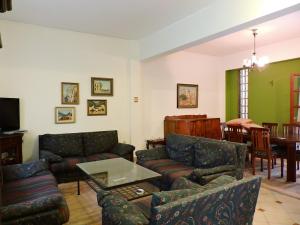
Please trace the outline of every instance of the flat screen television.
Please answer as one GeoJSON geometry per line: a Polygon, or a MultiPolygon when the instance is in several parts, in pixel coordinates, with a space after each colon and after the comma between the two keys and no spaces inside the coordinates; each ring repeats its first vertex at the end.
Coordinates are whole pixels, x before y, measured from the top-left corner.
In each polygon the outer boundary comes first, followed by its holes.
{"type": "Polygon", "coordinates": [[[0,132],[4,132],[8,131],[19,130],[20,128],[20,114],[19,99],[17,98],[1,98],[0,96],[0,132]]]}

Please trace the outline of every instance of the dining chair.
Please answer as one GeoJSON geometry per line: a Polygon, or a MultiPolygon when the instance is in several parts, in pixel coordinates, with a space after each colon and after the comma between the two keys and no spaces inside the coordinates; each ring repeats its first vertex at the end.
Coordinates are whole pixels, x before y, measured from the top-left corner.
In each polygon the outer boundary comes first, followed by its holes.
{"type": "MultiPolygon", "coordinates": [[[[252,163],[253,175],[255,175],[255,159],[260,157],[261,161],[261,171],[263,171],[263,159],[266,159],[268,164],[268,179],[270,179],[271,175],[271,163],[273,167],[272,161],[277,155],[277,153],[273,151],[272,150],[270,143],[270,130],[267,128],[251,128],[250,131],[252,143],[252,151],[251,158],[252,163]]],[[[283,160],[281,157],[281,176],[283,176],[283,160]]]]}
{"type": "Polygon", "coordinates": [[[227,125],[227,130],[226,132],[227,140],[231,142],[235,142],[242,143],[244,142],[244,138],[243,129],[241,125],[227,125]]]}
{"type": "Polygon", "coordinates": [[[269,129],[270,131],[270,135],[275,137],[278,136],[278,123],[274,123],[264,122],[263,121],[262,126],[269,129]]]}
{"type": "MultiPolygon", "coordinates": [[[[287,123],[282,125],[283,131],[283,136],[300,136],[300,124],[289,124],[287,123]]],[[[297,166],[297,170],[299,170],[300,155],[300,151],[298,149],[296,152],[297,159],[296,157],[297,166]]]]}

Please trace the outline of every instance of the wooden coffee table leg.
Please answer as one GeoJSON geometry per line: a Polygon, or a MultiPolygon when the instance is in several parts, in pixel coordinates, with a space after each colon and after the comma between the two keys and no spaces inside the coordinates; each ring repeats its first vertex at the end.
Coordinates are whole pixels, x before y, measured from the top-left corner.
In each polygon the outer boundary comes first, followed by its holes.
{"type": "Polygon", "coordinates": [[[80,195],[80,179],[78,179],[77,182],[77,195],[80,195]]]}

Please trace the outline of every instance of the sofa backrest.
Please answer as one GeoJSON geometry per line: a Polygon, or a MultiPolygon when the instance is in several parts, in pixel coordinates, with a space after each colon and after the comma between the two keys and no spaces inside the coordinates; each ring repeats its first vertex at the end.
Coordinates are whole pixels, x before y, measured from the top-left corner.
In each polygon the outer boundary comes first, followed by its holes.
{"type": "Polygon", "coordinates": [[[45,134],[39,136],[39,150],[46,150],[63,157],[76,156],[81,156],[90,155],[98,153],[109,152],[118,142],[118,134],[116,130],[111,131],[103,131],[91,132],[75,133],[53,134],[45,134]]]}
{"type": "Polygon", "coordinates": [[[157,206],[152,208],[150,222],[151,225],[165,224],[200,224],[220,224],[241,225],[252,224],[254,214],[260,187],[261,182],[261,178],[256,176],[256,177],[247,178],[219,187],[199,193],[162,205],[157,206]]]}
{"type": "Polygon", "coordinates": [[[236,165],[237,169],[237,178],[240,179],[242,178],[242,173],[244,169],[245,159],[247,150],[247,146],[243,144],[200,137],[182,135],[174,134],[168,134],[166,141],[166,149],[170,158],[176,161],[180,161],[186,165],[202,168],[210,168],[223,165],[236,165]]]}
{"type": "Polygon", "coordinates": [[[75,156],[83,156],[84,154],[83,144],[82,137],[82,133],[67,133],[63,134],[48,134],[40,135],[39,138],[39,150],[46,150],[51,152],[62,157],[75,156]]]}
{"type": "Polygon", "coordinates": [[[86,155],[90,155],[98,153],[109,152],[114,146],[118,144],[118,134],[116,130],[112,131],[108,131],[90,132],[82,133],[83,139],[84,150],[86,155]]]}

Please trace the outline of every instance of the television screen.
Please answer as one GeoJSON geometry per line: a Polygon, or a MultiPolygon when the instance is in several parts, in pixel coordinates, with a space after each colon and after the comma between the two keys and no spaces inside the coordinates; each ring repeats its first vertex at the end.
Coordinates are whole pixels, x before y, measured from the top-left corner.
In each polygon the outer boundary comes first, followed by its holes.
{"type": "Polygon", "coordinates": [[[19,130],[20,126],[19,106],[19,99],[17,98],[0,98],[0,132],[7,131],[19,130]]]}

